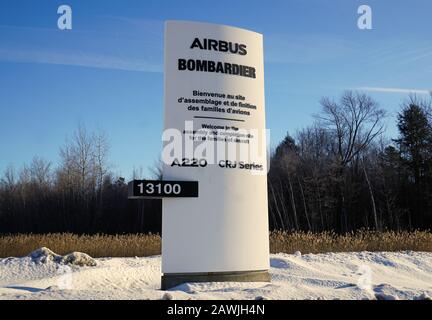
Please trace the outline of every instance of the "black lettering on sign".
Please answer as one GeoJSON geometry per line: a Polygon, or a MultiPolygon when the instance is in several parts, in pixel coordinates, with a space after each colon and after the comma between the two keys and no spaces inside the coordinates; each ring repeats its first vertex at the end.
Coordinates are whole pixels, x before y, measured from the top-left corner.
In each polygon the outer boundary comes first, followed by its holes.
{"type": "Polygon", "coordinates": [[[202,41],[198,38],[195,38],[189,49],[193,49],[197,48],[201,50],[217,51],[222,52],[226,52],[228,53],[242,55],[242,56],[247,55],[247,46],[244,44],[229,42],[221,40],[209,39],[204,38],[202,41]]]}
{"type": "Polygon", "coordinates": [[[161,198],[183,198],[198,197],[198,181],[171,181],[149,180],[134,180],[128,183],[128,199],[154,198],[156,199],[161,198]]]}
{"type": "Polygon", "coordinates": [[[256,79],[256,70],[254,67],[243,65],[234,64],[232,63],[211,61],[211,60],[178,59],[178,71],[193,71],[202,72],[217,73],[226,74],[245,77],[252,78],[256,79]]]}
{"type": "Polygon", "coordinates": [[[191,49],[198,48],[202,50],[204,50],[204,48],[201,43],[199,39],[200,38],[195,38],[191,46],[191,49]]]}

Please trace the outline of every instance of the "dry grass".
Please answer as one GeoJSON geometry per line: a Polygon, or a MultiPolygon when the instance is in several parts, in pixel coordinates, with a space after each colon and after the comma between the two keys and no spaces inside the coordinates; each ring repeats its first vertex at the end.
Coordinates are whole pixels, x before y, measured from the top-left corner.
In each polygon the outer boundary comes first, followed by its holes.
{"type": "Polygon", "coordinates": [[[359,232],[340,235],[330,232],[324,232],[319,234],[299,232],[295,233],[279,232],[272,232],[270,239],[270,249],[272,253],[293,253],[297,251],[304,253],[344,252],[375,251],[405,251],[407,250],[432,252],[432,233],[420,231],[408,232],[383,232],[359,231],[359,232]]]}
{"type": "Polygon", "coordinates": [[[159,235],[148,234],[126,235],[102,235],[80,236],[72,234],[56,234],[36,235],[30,234],[26,235],[20,234],[21,235],[0,236],[0,257],[6,257],[13,256],[17,257],[26,255],[38,248],[43,247],[47,247],[56,253],[63,255],[75,251],[84,252],[93,257],[124,257],[145,256],[158,255],[161,251],[161,240],[159,235]]]}
{"type": "MultiPolygon", "coordinates": [[[[159,235],[146,234],[128,235],[118,235],[114,236],[106,235],[80,236],[69,234],[59,234],[31,235],[20,235],[0,236],[0,257],[19,256],[24,256],[36,249],[44,246],[60,254],[66,254],[76,250],[87,253],[94,257],[127,257],[156,255],[161,253],[161,240],[159,235]]],[[[302,233],[272,232],[270,238],[271,253],[293,253],[297,251],[304,253],[369,251],[402,251],[407,250],[432,252],[432,233],[426,232],[384,232],[380,233],[365,231],[361,231],[353,234],[339,235],[329,232],[316,234],[312,233],[302,233]]]]}

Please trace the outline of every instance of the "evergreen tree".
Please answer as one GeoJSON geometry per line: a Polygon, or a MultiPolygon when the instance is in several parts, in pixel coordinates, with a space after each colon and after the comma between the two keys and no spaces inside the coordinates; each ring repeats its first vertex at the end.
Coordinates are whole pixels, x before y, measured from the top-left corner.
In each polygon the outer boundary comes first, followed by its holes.
{"type": "Polygon", "coordinates": [[[431,227],[431,220],[432,204],[430,198],[432,194],[431,190],[432,174],[431,170],[432,158],[432,127],[428,115],[427,105],[415,98],[411,98],[398,115],[398,120],[397,125],[399,132],[399,138],[395,140],[398,144],[401,157],[402,164],[406,169],[408,173],[408,183],[410,187],[405,196],[409,199],[412,217],[413,226],[418,227],[422,226],[427,227],[431,227]]]}

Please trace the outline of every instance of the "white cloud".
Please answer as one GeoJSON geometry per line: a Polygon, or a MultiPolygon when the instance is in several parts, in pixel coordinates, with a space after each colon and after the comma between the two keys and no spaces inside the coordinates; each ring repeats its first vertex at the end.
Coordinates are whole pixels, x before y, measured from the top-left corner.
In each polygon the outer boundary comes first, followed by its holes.
{"type": "Polygon", "coordinates": [[[26,63],[37,63],[61,65],[86,67],[117,70],[143,72],[162,72],[162,66],[155,64],[147,63],[146,61],[137,59],[132,59],[119,56],[112,56],[89,53],[81,52],[60,52],[44,50],[26,50],[6,49],[0,48],[0,61],[4,61],[26,63]]]}
{"type": "Polygon", "coordinates": [[[270,34],[264,36],[265,52],[266,61],[272,63],[300,63],[302,64],[317,63],[333,59],[337,59],[355,53],[360,47],[354,42],[343,39],[338,37],[321,34],[317,35],[312,35],[306,34],[302,35],[284,34],[270,34]]]}
{"type": "Polygon", "coordinates": [[[417,89],[397,88],[385,87],[358,87],[353,89],[357,90],[373,92],[388,93],[413,94],[430,94],[432,91],[432,89],[429,90],[417,89]]]}
{"type": "Polygon", "coordinates": [[[112,30],[105,30],[95,29],[91,31],[85,30],[74,30],[66,32],[55,29],[6,26],[0,25],[0,61],[24,63],[38,63],[117,70],[141,72],[155,72],[159,73],[163,71],[162,60],[158,54],[162,47],[151,34],[142,28],[137,28],[127,32],[120,26],[112,30]]]}

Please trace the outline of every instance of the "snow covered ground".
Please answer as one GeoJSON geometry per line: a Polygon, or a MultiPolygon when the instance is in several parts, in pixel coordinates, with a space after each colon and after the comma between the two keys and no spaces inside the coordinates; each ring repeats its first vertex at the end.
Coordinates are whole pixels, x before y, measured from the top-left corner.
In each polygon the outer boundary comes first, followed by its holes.
{"type": "Polygon", "coordinates": [[[95,263],[87,256],[56,256],[45,258],[40,253],[21,258],[0,259],[0,299],[430,299],[432,295],[432,253],[415,252],[383,253],[362,252],[358,253],[296,254],[292,255],[284,254],[271,255],[271,283],[203,283],[185,284],[166,292],[159,290],[161,258],[159,256],[143,258],[113,258],[95,259],[97,266],[90,266],[95,263]],[[79,266],[83,260],[88,266],[79,266]]]}

